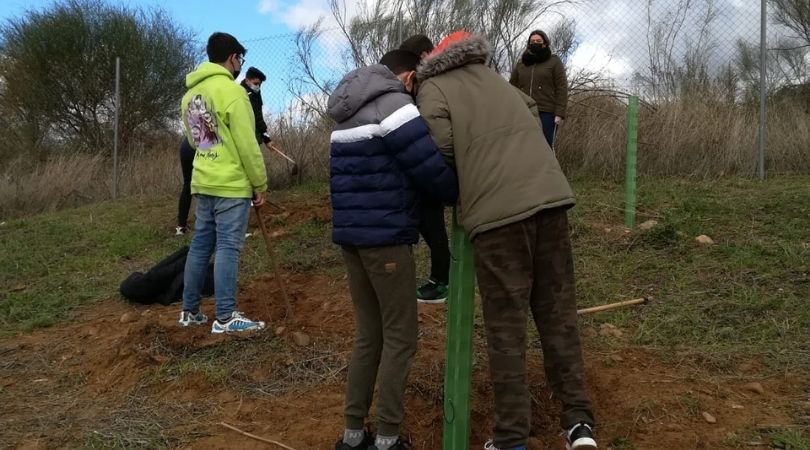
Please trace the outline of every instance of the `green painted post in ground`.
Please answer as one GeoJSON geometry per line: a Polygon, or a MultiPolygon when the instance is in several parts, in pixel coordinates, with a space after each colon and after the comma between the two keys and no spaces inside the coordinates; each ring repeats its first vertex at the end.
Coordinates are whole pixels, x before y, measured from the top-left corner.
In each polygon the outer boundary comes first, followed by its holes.
{"type": "Polygon", "coordinates": [[[470,396],[472,361],[472,349],[474,310],[474,288],[475,278],[472,245],[463,229],[458,225],[454,209],[451,251],[454,259],[451,267],[447,313],[446,348],[445,380],[444,385],[444,405],[443,450],[456,450],[469,448],[470,425],[470,396]]]}
{"type": "Polygon", "coordinates": [[[636,182],[638,131],[638,114],[639,98],[636,96],[630,96],[628,100],[627,117],[627,141],[626,164],[625,206],[625,224],[627,228],[632,228],[635,226],[636,214],[636,182]]]}

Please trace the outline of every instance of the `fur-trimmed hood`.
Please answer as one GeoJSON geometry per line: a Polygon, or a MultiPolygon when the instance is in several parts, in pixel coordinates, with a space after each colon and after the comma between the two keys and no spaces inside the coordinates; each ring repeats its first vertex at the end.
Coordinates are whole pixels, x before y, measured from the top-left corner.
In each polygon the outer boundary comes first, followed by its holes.
{"type": "MultiPolygon", "coordinates": [[[[465,39],[454,42],[448,45],[439,52],[435,52],[428,56],[421,65],[417,68],[417,77],[419,81],[423,81],[451,70],[471,64],[488,64],[491,56],[492,50],[490,44],[481,36],[473,35],[465,39]]],[[[441,43],[437,48],[438,51],[441,47],[441,43]]]]}

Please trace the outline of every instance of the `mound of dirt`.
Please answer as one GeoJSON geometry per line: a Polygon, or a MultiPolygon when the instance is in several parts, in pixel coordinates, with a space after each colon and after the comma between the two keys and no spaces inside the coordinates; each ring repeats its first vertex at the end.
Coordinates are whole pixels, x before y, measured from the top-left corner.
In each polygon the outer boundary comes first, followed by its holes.
{"type": "MultiPolygon", "coordinates": [[[[112,298],[81,312],[68,324],[0,341],[0,448],[113,447],[153,448],[183,446],[196,449],[267,448],[264,444],[219,425],[223,421],[299,450],[332,448],[343,427],[342,411],[345,377],[354,331],[354,317],[344,275],[282,272],[294,313],[287,318],[285,304],[274,275],[268,274],[243,282],[238,294],[239,308],[250,317],[268,321],[267,330],[245,336],[211,335],[208,326],[181,328],[177,323],[180,306],[133,306],[112,298]]],[[[745,362],[733,375],[714,373],[684,351],[656,352],[632,346],[626,333],[609,340],[594,330],[583,330],[588,381],[597,417],[600,448],[671,449],[729,449],[768,441],[757,429],[806,425],[810,412],[807,377],[796,373],[764,377],[765,369],[758,361],[745,362]],[[716,423],[707,423],[704,412],[713,417],[716,423]],[[760,383],[755,393],[750,382],[760,383]]],[[[441,449],[446,311],[445,306],[419,305],[419,348],[409,380],[406,399],[407,417],[402,429],[418,450],[441,449]]],[[[529,351],[529,380],[533,406],[531,450],[562,448],[558,424],[559,405],[545,384],[538,344],[529,351]]],[[[471,400],[471,448],[480,449],[489,436],[492,425],[492,389],[489,383],[483,335],[477,330],[471,400]]],[[[285,211],[266,205],[263,216],[274,232],[307,220],[329,221],[327,198],[288,203],[285,211]]],[[[213,318],[213,302],[205,301],[203,311],[213,318]]]]}

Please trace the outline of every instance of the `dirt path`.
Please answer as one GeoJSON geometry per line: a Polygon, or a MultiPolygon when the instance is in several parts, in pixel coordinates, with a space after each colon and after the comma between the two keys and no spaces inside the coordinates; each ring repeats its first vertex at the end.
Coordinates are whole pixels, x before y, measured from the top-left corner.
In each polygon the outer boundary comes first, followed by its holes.
{"type": "MultiPolygon", "coordinates": [[[[206,327],[184,329],[175,325],[179,307],[134,307],[112,299],[85,311],[77,323],[9,339],[0,343],[0,448],[49,448],[82,445],[104,447],[112,443],[134,447],[168,445],[191,448],[265,448],[269,447],[219,426],[220,420],[299,449],[329,449],[341,431],[342,391],[354,323],[344,280],[319,274],[285,275],[295,305],[296,321],[283,323],[283,304],[270,275],[249,282],[239,291],[240,307],[250,315],[272,318],[268,331],[249,337],[211,336],[206,327]]],[[[714,374],[698,366],[685,348],[668,358],[676,363],[666,364],[647,350],[625,345],[621,338],[605,338],[585,329],[587,373],[600,425],[598,434],[603,448],[646,449],[756,448],[748,445],[767,442],[756,429],[792,425],[810,413],[806,379],[795,373],[764,377],[756,361],[741,365],[732,376],[714,374]],[[752,381],[762,384],[762,394],[745,386],[752,381]],[[702,412],[713,415],[717,423],[709,424],[702,412]]],[[[420,305],[420,349],[410,378],[405,432],[412,437],[416,449],[441,449],[444,307],[420,305]]],[[[557,406],[544,387],[538,350],[530,352],[532,396],[535,402],[531,449],[562,448],[556,425],[557,406]]],[[[491,389],[487,382],[485,358],[477,353],[473,390],[473,424],[471,448],[481,448],[491,425],[491,389]]]]}
{"type": "MultiPolygon", "coordinates": [[[[38,449],[55,448],[272,448],[218,425],[223,421],[250,432],[285,443],[295,449],[331,449],[342,430],[342,406],[345,375],[354,327],[346,281],[341,271],[284,274],[295,309],[295,321],[284,321],[285,307],[272,274],[243,281],[238,295],[240,310],[269,322],[267,331],[247,336],[212,336],[208,327],[180,328],[176,322],[180,306],[135,307],[115,298],[78,312],[71,323],[0,341],[0,448],[38,449]]],[[[607,333],[583,328],[588,381],[597,414],[600,449],[626,450],[767,448],[770,429],[805,430],[810,418],[810,384],[805,374],[768,372],[755,359],[721,369],[701,366],[701,356],[686,347],[654,351],[632,345],[632,330],[607,333]]],[[[445,306],[419,305],[420,347],[409,379],[405,431],[417,450],[441,449],[445,306]]],[[[530,350],[530,380],[534,409],[531,450],[563,449],[557,426],[558,407],[545,387],[539,345],[530,350]]],[[[482,449],[492,424],[492,399],[481,330],[477,329],[472,396],[472,449],[482,449]]],[[[308,199],[283,212],[268,212],[268,219],[286,224],[277,236],[283,236],[298,224],[313,219],[329,221],[327,199],[308,199]]],[[[212,317],[213,303],[205,302],[204,311],[212,317]]]]}

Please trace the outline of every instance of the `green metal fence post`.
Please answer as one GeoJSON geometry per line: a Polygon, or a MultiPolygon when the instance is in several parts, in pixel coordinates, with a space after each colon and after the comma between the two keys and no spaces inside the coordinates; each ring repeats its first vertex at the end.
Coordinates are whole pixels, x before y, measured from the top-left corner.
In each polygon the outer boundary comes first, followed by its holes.
{"type": "Polygon", "coordinates": [[[639,97],[635,96],[630,96],[628,100],[627,117],[627,141],[626,164],[625,205],[625,224],[627,228],[632,228],[635,226],[636,214],[636,185],[638,118],[639,97]]]}
{"type": "Polygon", "coordinates": [[[443,442],[443,450],[457,450],[469,448],[470,422],[470,394],[472,363],[472,347],[474,312],[475,280],[472,245],[463,229],[457,224],[455,210],[453,216],[452,244],[451,248],[454,259],[451,267],[447,315],[446,349],[443,442]]]}

